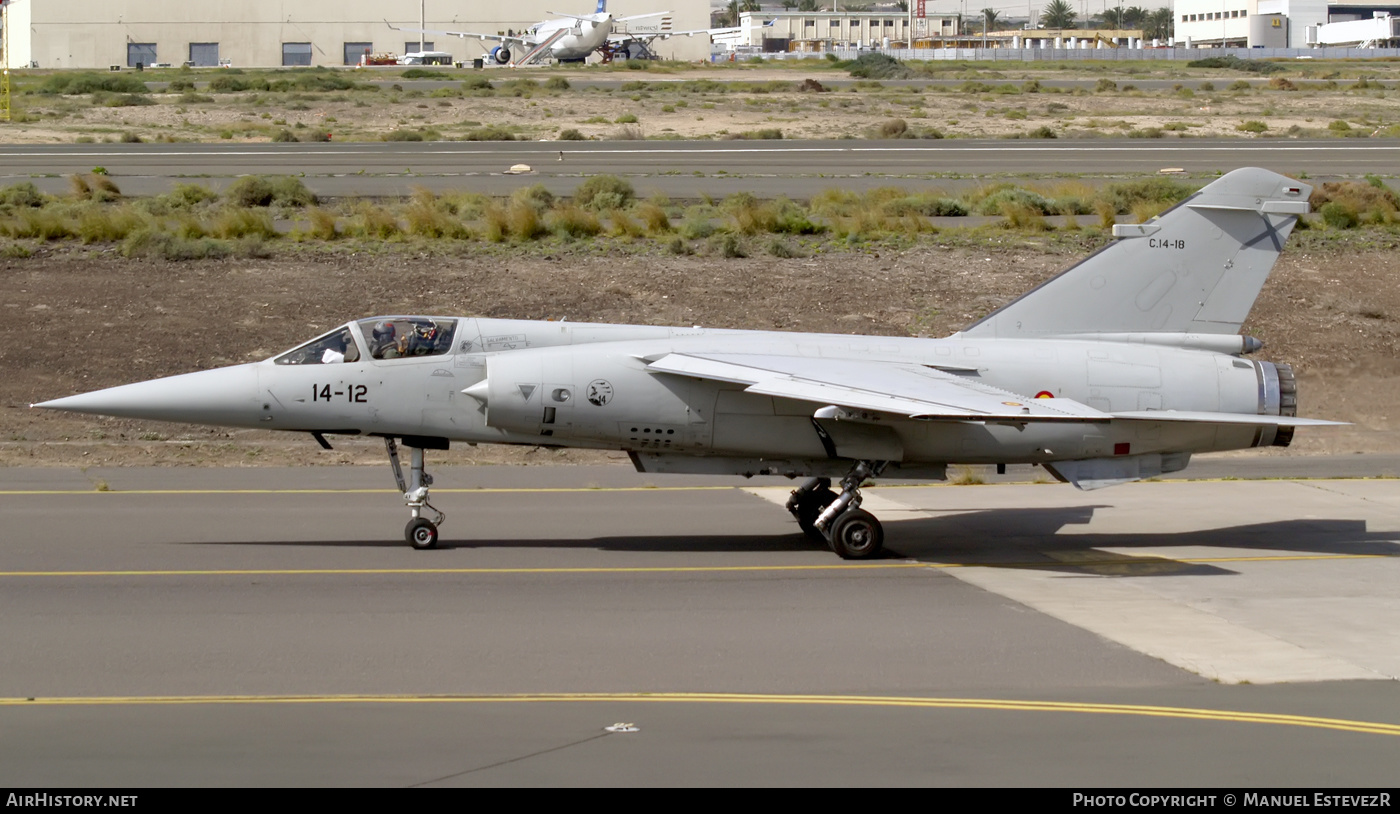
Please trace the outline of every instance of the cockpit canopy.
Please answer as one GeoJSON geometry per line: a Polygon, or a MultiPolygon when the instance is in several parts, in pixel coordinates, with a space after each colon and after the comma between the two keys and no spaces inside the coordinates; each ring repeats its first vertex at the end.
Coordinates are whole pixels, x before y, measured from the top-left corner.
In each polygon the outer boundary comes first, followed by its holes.
{"type": "Polygon", "coordinates": [[[450,351],[457,324],[456,319],[415,316],[395,316],[391,317],[374,317],[349,323],[309,342],[274,358],[273,363],[283,365],[328,364],[359,361],[365,356],[377,360],[387,360],[446,354],[450,351]]]}

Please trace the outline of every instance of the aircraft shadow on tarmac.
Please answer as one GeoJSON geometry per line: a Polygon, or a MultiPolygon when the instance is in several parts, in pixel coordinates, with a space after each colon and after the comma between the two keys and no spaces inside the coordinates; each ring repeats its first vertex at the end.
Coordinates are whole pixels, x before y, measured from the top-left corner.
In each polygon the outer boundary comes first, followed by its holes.
{"type": "MultiPolygon", "coordinates": [[[[1192,559],[1225,556],[1220,550],[1282,551],[1300,555],[1353,555],[1400,556],[1400,532],[1368,532],[1366,521],[1349,519],[1294,519],[1176,532],[1060,533],[1067,526],[1089,524],[1098,506],[951,511],[936,517],[887,520],[885,560],[910,559],[936,564],[972,564],[1082,573],[1086,570],[1127,576],[1234,574],[1232,570],[1217,565],[1170,560],[1150,552],[1139,557],[1122,550],[1169,547],[1194,549],[1192,559]]],[[[572,539],[469,539],[444,535],[438,549],[538,549],[702,553],[809,551],[823,545],[797,532],[774,535],[681,534],[612,536],[572,539]]],[[[402,548],[405,543],[396,540],[307,540],[263,541],[231,540],[182,543],[189,545],[223,545],[402,548]]],[[[422,554],[422,565],[432,564],[431,551],[422,554]]]]}

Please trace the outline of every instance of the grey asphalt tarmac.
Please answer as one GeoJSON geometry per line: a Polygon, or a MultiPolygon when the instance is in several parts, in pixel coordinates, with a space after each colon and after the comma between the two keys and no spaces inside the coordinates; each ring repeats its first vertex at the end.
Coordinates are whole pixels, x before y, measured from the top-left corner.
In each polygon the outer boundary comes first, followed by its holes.
{"type": "MultiPolygon", "coordinates": [[[[1391,786],[1400,749],[1400,597],[1400,487],[1392,480],[1272,480],[1151,483],[1085,494],[1059,484],[867,489],[867,505],[886,521],[888,558],[849,564],[805,539],[779,505],[788,482],[630,476],[622,467],[443,468],[433,498],[448,515],[441,551],[412,552],[398,535],[407,513],[381,468],[0,470],[0,785],[710,785],[1391,786]]],[[[1373,471],[1394,461],[1325,461],[1322,471],[1373,471]]]]}
{"type": "Polygon", "coordinates": [[[609,173],[628,177],[643,197],[656,194],[685,199],[747,191],[766,196],[808,197],[828,188],[865,189],[882,186],[951,188],[987,177],[1052,178],[1073,175],[1089,182],[1176,168],[1203,178],[1244,166],[1260,166],[1321,180],[1390,172],[1400,161],[1400,145],[1385,141],[1248,139],[1026,141],[957,139],[930,141],[765,141],[475,142],[304,144],[0,145],[0,185],[30,179],[47,192],[67,191],[67,175],[104,167],[126,194],[159,194],[178,182],[199,182],[219,189],[237,176],[251,174],[299,174],[313,191],[326,196],[401,196],[421,187],[505,194],[523,186],[542,184],[556,194],[569,194],[586,176],[609,173]],[[517,163],[531,167],[530,173],[513,175],[506,172],[517,163]]]}

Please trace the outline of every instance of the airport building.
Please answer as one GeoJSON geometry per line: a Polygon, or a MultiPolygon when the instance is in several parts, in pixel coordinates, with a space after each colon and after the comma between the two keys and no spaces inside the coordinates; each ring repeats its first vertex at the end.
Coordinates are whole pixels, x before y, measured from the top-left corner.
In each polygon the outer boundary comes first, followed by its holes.
{"type": "MultiPolygon", "coordinates": [[[[463,63],[484,57],[496,43],[435,34],[421,35],[390,29],[389,23],[401,27],[496,34],[519,33],[536,23],[557,16],[551,12],[585,15],[595,12],[597,0],[517,0],[508,4],[473,0],[241,0],[222,4],[171,0],[12,0],[7,11],[9,29],[7,64],[12,67],[107,69],[111,66],[172,65],[255,67],[355,65],[364,54],[401,54],[418,50],[447,52],[463,63]]],[[[709,28],[708,0],[609,0],[607,10],[617,17],[669,10],[669,30],[679,31],[709,28]]],[[[663,58],[706,60],[710,52],[708,36],[655,39],[651,49],[663,58]]]]}
{"type": "Polygon", "coordinates": [[[1378,19],[1386,15],[1400,19],[1400,3],[1378,3],[1373,0],[1214,0],[1174,0],[1175,44],[1189,47],[1216,46],[1260,48],[1306,48],[1330,45],[1385,45],[1391,23],[1366,23],[1355,27],[1359,33],[1353,38],[1347,36],[1348,28],[1331,28],[1341,39],[1330,39],[1325,29],[1339,23],[1378,19]]]}

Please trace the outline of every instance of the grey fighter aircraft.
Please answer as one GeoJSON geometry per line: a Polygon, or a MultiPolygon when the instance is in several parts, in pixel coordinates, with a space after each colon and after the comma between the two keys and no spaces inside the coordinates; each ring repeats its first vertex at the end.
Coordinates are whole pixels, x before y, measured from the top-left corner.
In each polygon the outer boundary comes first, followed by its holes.
{"type": "Polygon", "coordinates": [[[1297,417],[1297,385],[1290,366],[1247,358],[1261,343],[1238,332],[1300,214],[1307,212],[1310,186],[1264,169],[1232,171],[1146,224],[1115,226],[1113,243],[960,332],[938,339],[524,321],[462,317],[388,316],[357,320],[265,361],[147,381],[44,402],[37,407],[113,416],[309,433],[325,447],[329,435],[381,436],[411,515],[405,537],[415,549],[434,548],[443,517],[431,504],[423,451],[447,449],[452,441],[626,450],[639,472],[775,475],[806,478],[787,504],[800,526],[845,559],[876,557],[884,544],[881,523],[861,507],[861,486],[874,477],[942,480],[949,464],[1040,464],[1060,480],[1087,490],[1181,470],[1195,452],[1289,445],[1296,427],[1334,423],[1297,417]],[[412,452],[407,483],[397,455],[400,443],[412,452]]]}

